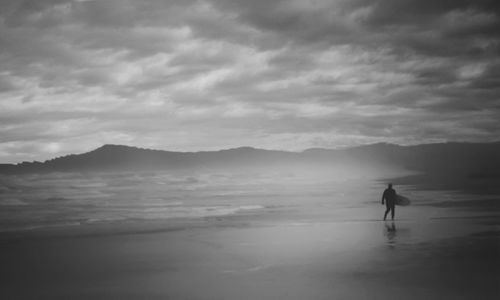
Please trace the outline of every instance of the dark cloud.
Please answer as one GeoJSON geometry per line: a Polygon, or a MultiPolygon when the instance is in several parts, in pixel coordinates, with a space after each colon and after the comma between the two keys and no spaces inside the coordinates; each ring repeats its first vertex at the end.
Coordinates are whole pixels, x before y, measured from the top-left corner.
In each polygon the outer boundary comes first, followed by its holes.
{"type": "Polygon", "coordinates": [[[215,149],[245,145],[270,148],[295,149],[342,146],[372,142],[416,143],[454,140],[491,141],[499,137],[500,97],[500,6],[497,1],[337,0],[275,0],[134,1],[130,0],[77,1],[63,0],[13,1],[5,0],[0,14],[0,160],[43,159],[57,155],[89,150],[104,143],[116,143],[175,150],[215,149]]]}

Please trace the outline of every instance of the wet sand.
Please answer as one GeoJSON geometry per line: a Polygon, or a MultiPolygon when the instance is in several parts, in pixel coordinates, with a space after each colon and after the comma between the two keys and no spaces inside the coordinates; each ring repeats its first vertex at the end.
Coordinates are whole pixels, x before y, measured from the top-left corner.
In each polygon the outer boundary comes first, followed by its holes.
{"type": "Polygon", "coordinates": [[[423,222],[411,218],[385,222],[374,219],[357,220],[346,218],[336,221],[323,214],[292,215],[288,213],[267,212],[242,214],[193,220],[100,224],[75,227],[4,233],[0,235],[1,299],[498,299],[500,295],[500,241],[498,217],[484,215],[477,218],[430,218],[423,222]]]}

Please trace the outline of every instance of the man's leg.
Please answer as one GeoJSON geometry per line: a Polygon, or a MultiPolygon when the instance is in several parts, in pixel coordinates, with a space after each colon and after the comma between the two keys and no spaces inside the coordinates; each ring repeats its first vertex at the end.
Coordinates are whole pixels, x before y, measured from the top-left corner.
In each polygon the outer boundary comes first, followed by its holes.
{"type": "Polygon", "coordinates": [[[391,216],[392,220],[394,220],[395,212],[395,204],[393,204],[395,203],[391,204],[391,216]]]}
{"type": "Polygon", "coordinates": [[[386,204],[386,210],[384,215],[384,219],[385,221],[388,213],[389,213],[390,209],[390,208],[389,204],[386,204]]]}

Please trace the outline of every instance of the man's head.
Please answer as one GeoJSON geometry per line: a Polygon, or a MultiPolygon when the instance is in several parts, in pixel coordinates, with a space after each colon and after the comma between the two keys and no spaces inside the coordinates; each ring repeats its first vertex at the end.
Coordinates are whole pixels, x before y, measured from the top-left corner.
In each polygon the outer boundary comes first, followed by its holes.
{"type": "Polygon", "coordinates": [[[392,183],[389,183],[388,186],[389,189],[392,189],[392,183]]]}

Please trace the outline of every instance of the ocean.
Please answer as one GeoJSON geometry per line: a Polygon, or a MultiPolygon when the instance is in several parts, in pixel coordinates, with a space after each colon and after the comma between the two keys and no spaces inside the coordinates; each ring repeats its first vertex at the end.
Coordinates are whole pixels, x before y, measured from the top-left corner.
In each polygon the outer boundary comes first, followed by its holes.
{"type": "MultiPolygon", "coordinates": [[[[338,178],[298,176],[291,174],[239,174],[235,173],[187,174],[174,174],[166,172],[145,172],[141,173],[60,173],[7,176],[0,177],[0,231],[19,231],[50,227],[65,227],[99,223],[136,222],[151,220],[186,219],[197,219],[237,214],[267,215],[270,223],[273,219],[286,220],[296,223],[308,222],[308,217],[315,222],[376,221],[381,220],[384,208],[379,202],[387,180],[371,178],[338,178]]],[[[499,214],[498,195],[482,194],[471,194],[457,190],[425,190],[413,185],[395,185],[397,192],[410,198],[413,203],[407,207],[397,207],[396,218],[402,221],[425,223],[429,220],[455,220],[454,226],[460,227],[456,220],[499,214]]]]}

